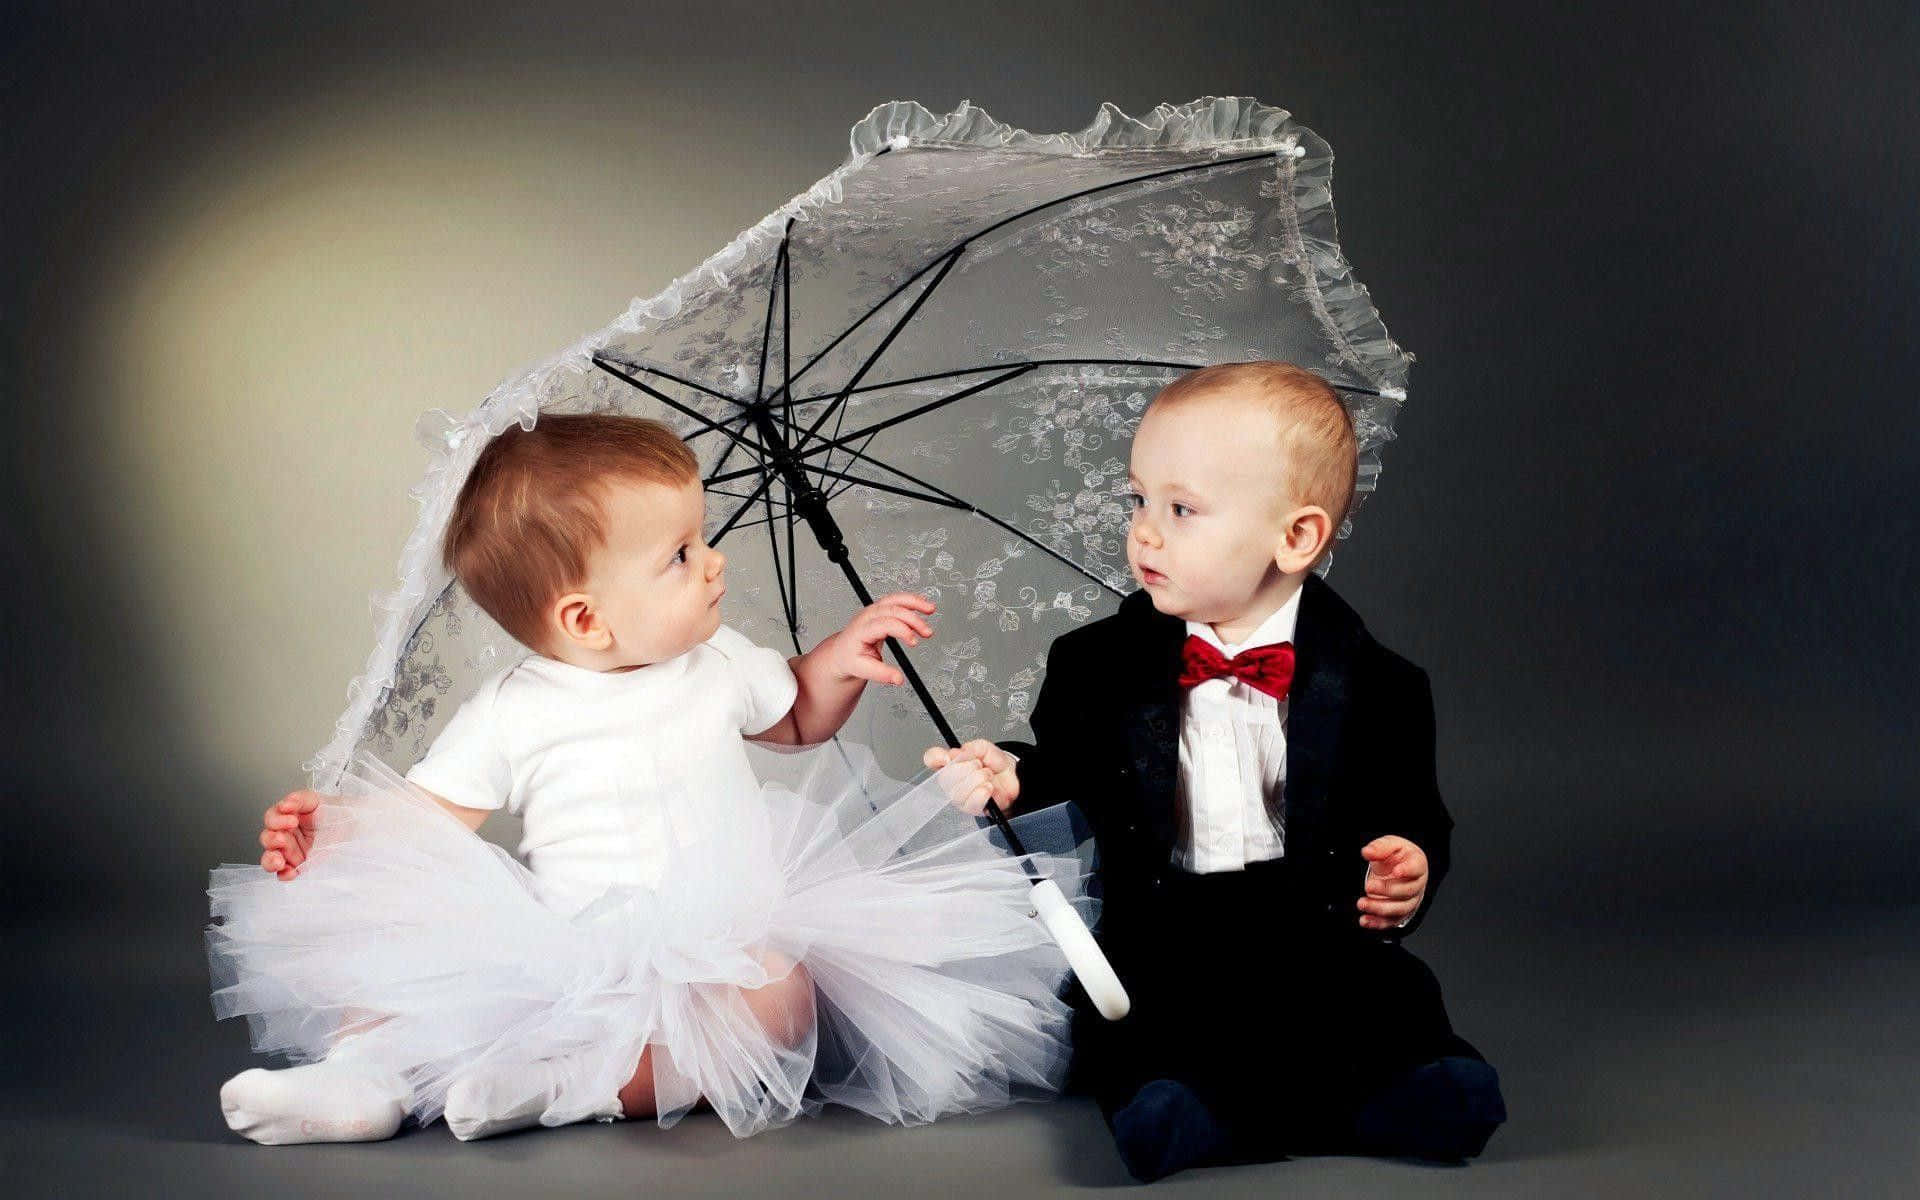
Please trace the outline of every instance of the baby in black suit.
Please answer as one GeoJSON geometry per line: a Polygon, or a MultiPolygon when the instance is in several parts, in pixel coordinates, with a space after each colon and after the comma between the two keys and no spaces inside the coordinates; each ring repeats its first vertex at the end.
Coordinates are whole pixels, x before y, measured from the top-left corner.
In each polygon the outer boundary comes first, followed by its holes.
{"type": "Polygon", "coordinates": [[[1129,564],[1141,586],[1114,614],[1056,640],[1031,720],[1035,743],[929,749],[927,766],[971,765],[948,783],[962,809],[1079,803],[1094,833],[1104,902],[1098,938],[1134,1003],[1125,1019],[1108,1024],[1076,995],[1076,1076],[1098,1099],[1129,1171],[1148,1180],[1191,1166],[1266,1160],[1302,1153],[1356,1153],[1456,1161],[1477,1155],[1506,1114],[1494,1069],[1451,1028],[1434,975],[1398,943],[1424,919],[1448,867],[1451,820],[1436,788],[1433,705],[1426,673],[1373,641],[1357,615],[1315,574],[1351,504],[1358,455],[1350,418],[1332,387],[1292,364],[1256,361],[1202,368],[1163,388],[1143,417],[1131,447],[1129,564]]]}

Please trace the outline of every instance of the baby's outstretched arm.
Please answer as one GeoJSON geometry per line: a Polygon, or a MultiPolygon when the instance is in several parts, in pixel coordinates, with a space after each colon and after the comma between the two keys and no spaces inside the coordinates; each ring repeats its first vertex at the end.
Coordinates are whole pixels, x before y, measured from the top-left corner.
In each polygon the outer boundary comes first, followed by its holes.
{"type": "Polygon", "coordinates": [[[748,740],[785,745],[810,745],[829,739],[845,724],[869,680],[895,686],[905,682],[905,675],[881,657],[881,648],[890,636],[911,647],[934,634],[925,617],[937,611],[933,602],[918,594],[901,592],[882,597],[856,615],[848,626],[790,662],[799,686],[793,707],[778,723],[748,740]]]}
{"type": "MultiPolygon", "coordinates": [[[[290,793],[265,811],[259,839],[263,847],[261,866],[284,881],[294,879],[312,847],[316,814],[321,804],[333,798],[311,790],[290,793]]],[[[470,830],[477,831],[492,810],[467,808],[420,789],[470,830]]]]}

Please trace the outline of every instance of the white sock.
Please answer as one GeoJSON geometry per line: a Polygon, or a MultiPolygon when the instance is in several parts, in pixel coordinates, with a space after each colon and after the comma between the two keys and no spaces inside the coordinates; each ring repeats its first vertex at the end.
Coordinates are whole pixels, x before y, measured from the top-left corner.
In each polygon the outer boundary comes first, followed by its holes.
{"type": "Polygon", "coordinates": [[[229,1128],[261,1145],[384,1140],[395,1135],[406,1114],[411,1089],[397,1075],[335,1056],[319,1062],[279,1070],[249,1069],[229,1079],[220,1090],[221,1106],[229,1128]]]}
{"type": "MultiPolygon", "coordinates": [[[[469,1141],[536,1125],[550,1108],[562,1103],[576,1104],[591,1062],[585,1055],[497,1065],[469,1073],[449,1086],[444,1117],[449,1128],[459,1140],[469,1141]]],[[[617,1093],[594,1106],[584,1115],[604,1122],[624,1118],[617,1093]]]]}

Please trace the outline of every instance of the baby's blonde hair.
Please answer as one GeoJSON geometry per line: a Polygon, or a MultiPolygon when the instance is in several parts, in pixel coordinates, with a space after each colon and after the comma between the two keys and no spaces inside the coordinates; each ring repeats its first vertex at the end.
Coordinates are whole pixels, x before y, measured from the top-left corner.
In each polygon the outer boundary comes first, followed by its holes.
{"type": "Polygon", "coordinates": [[[611,414],[554,415],[540,416],[531,431],[512,425],[484,447],[463,485],[442,542],[444,562],[479,607],[520,643],[539,651],[547,639],[546,610],[553,600],[585,581],[589,556],[607,540],[604,489],[618,481],[678,486],[698,481],[698,463],[690,448],[664,424],[649,419],[611,414]]]}
{"type": "Polygon", "coordinates": [[[1157,394],[1149,408],[1163,408],[1203,397],[1227,394],[1259,402],[1272,417],[1275,442],[1284,457],[1283,475],[1290,493],[1277,497],[1279,504],[1314,504],[1326,510],[1331,519],[1331,532],[1337,535],[1351,505],[1357,476],[1357,442],[1350,415],[1336,392],[1322,377],[1293,364],[1276,361],[1252,361],[1214,365],[1193,371],[1172,381],[1157,394]]]}

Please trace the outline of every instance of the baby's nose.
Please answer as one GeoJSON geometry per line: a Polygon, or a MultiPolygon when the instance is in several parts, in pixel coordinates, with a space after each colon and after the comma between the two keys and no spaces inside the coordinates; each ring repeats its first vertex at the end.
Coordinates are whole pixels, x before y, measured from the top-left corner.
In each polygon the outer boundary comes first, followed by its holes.
{"type": "Polygon", "coordinates": [[[717,578],[724,569],[726,562],[725,555],[716,550],[712,552],[709,574],[709,578],[717,578]]]}

